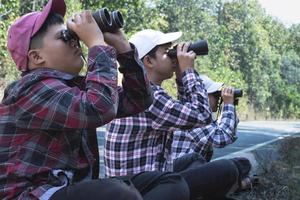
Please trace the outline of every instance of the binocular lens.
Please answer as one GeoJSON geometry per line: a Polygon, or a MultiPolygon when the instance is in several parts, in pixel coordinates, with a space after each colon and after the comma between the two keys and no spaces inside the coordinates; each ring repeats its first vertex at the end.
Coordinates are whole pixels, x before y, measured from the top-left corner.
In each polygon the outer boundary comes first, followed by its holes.
{"type": "Polygon", "coordinates": [[[242,97],[243,95],[243,90],[239,89],[234,89],[234,95],[235,99],[237,97],[242,97]]]}
{"type": "Polygon", "coordinates": [[[119,11],[114,11],[111,13],[112,21],[112,29],[115,30],[123,27],[124,23],[124,21],[122,15],[119,11]]]}
{"type": "Polygon", "coordinates": [[[112,24],[112,19],[111,19],[109,11],[105,8],[102,8],[102,9],[95,11],[97,12],[92,13],[92,15],[100,28],[101,28],[102,31],[107,31],[108,29],[112,24]]]}
{"type": "Polygon", "coordinates": [[[102,32],[113,32],[120,28],[122,28],[124,24],[124,21],[122,15],[119,11],[114,11],[111,13],[109,12],[107,8],[102,8],[92,13],[92,15],[97,23],[102,32]]]}

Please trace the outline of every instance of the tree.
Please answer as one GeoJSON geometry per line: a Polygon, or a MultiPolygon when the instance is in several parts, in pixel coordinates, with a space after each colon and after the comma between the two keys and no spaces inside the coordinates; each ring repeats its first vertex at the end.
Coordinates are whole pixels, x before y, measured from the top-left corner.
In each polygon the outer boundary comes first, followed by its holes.
{"type": "Polygon", "coordinates": [[[14,80],[18,75],[19,74],[7,50],[7,36],[9,25],[17,18],[18,14],[19,13],[14,11],[18,11],[20,6],[19,1],[15,0],[4,0],[0,5],[1,20],[0,21],[0,49],[1,47],[0,56],[0,77],[4,77],[9,80],[14,80]]]}

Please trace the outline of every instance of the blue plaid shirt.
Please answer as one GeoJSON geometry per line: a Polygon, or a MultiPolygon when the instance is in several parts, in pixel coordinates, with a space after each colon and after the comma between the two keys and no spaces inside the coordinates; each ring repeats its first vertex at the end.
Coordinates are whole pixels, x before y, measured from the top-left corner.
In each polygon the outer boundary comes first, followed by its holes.
{"type": "Polygon", "coordinates": [[[174,132],[174,135],[172,147],[173,155],[173,159],[175,159],[189,153],[198,153],[202,155],[207,161],[210,161],[213,153],[213,147],[221,148],[225,146],[234,142],[237,138],[236,133],[236,129],[239,121],[236,114],[234,105],[230,104],[225,104],[223,108],[220,122],[214,122],[209,125],[202,127],[196,128],[192,130],[186,131],[179,130],[174,132]]]}
{"type": "Polygon", "coordinates": [[[189,69],[184,72],[181,80],[176,82],[185,94],[185,101],[176,100],[167,94],[160,86],[152,85],[154,93],[154,100],[152,105],[144,112],[125,118],[116,119],[107,125],[104,159],[105,163],[106,176],[116,176],[134,174],[145,171],[152,171],[156,170],[165,171],[173,171],[173,164],[171,148],[173,137],[173,131],[180,129],[190,129],[203,126],[211,123],[211,111],[208,102],[208,96],[201,79],[198,74],[194,69],[189,69]]]}

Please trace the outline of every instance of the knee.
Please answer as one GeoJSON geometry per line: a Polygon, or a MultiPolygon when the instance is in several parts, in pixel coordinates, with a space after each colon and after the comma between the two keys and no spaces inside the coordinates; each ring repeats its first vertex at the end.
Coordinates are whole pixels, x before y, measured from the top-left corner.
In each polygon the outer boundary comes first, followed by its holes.
{"type": "Polygon", "coordinates": [[[241,179],[247,176],[248,176],[249,173],[252,167],[252,166],[250,162],[247,158],[241,157],[236,157],[231,159],[232,161],[236,166],[239,172],[239,179],[241,179]]]}
{"type": "Polygon", "coordinates": [[[170,173],[163,175],[160,180],[160,183],[165,183],[169,186],[169,190],[172,191],[173,194],[176,193],[176,199],[180,200],[185,199],[189,199],[190,197],[190,192],[189,187],[187,183],[183,177],[179,174],[175,173],[170,173]]]}
{"type": "Polygon", "coordinates": [[[139,191],[130,183],[126,183],[122,182],[122,185],[121,183],[117,189],[116,187],[114,193],[117,194],[118,194],[118,199],[123,200],[143,200],[143,199],[139,191]]]}
{"type": "Polygon", "coordinates": [[[124,190],[122,191],[118,191],[119,194],[119,192],[123,194],[124,195],[119,195],[120,198],[118,199],[123,200],[143,200],[142,196],[140,195],[138,191],[134,192],[136,191],[128,190],[124,190]]]}
{"type": "Polygon", "coordinates": [[[222,177],[223,178],[228,181],[227,182],[228,184],[233,185],[237,183],[238,183],[239,177],[239,170],[235,163],[231,160],[223,159],[225,160],[220,160],[218,161],[222,162],[222,167],[220,167],[221,170],[222,168],[224,173],[222,177]]]}

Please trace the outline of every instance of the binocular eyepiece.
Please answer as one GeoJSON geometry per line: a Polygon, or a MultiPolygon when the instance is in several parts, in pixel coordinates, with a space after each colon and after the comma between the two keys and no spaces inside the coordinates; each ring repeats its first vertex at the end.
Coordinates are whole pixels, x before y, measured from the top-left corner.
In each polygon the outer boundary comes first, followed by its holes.
{"type": "MultiPolygon", "coordinates": [[[[197,56],[198,55],[207,55],[208,53],[208,45],[206,40],[198,40],[197,42],[190,44],[189,48],[188,46],[188,51],[192,51],[191,50],[195,52],[197,56]]],[[[177,45],[172,48],[168,50],[167,55],[171,58],[176,58],[177,56],[177,49],[176,51],[177,45]]]]}
{"type": "Polygon", "coordinates": [[[117,10],[110,13],[107,8],[102,8],[92,13],[93,18],[94,18],[102,32],[113,32],[123,27],[124,23],[124,21],[121,13],[117,10]]]}

